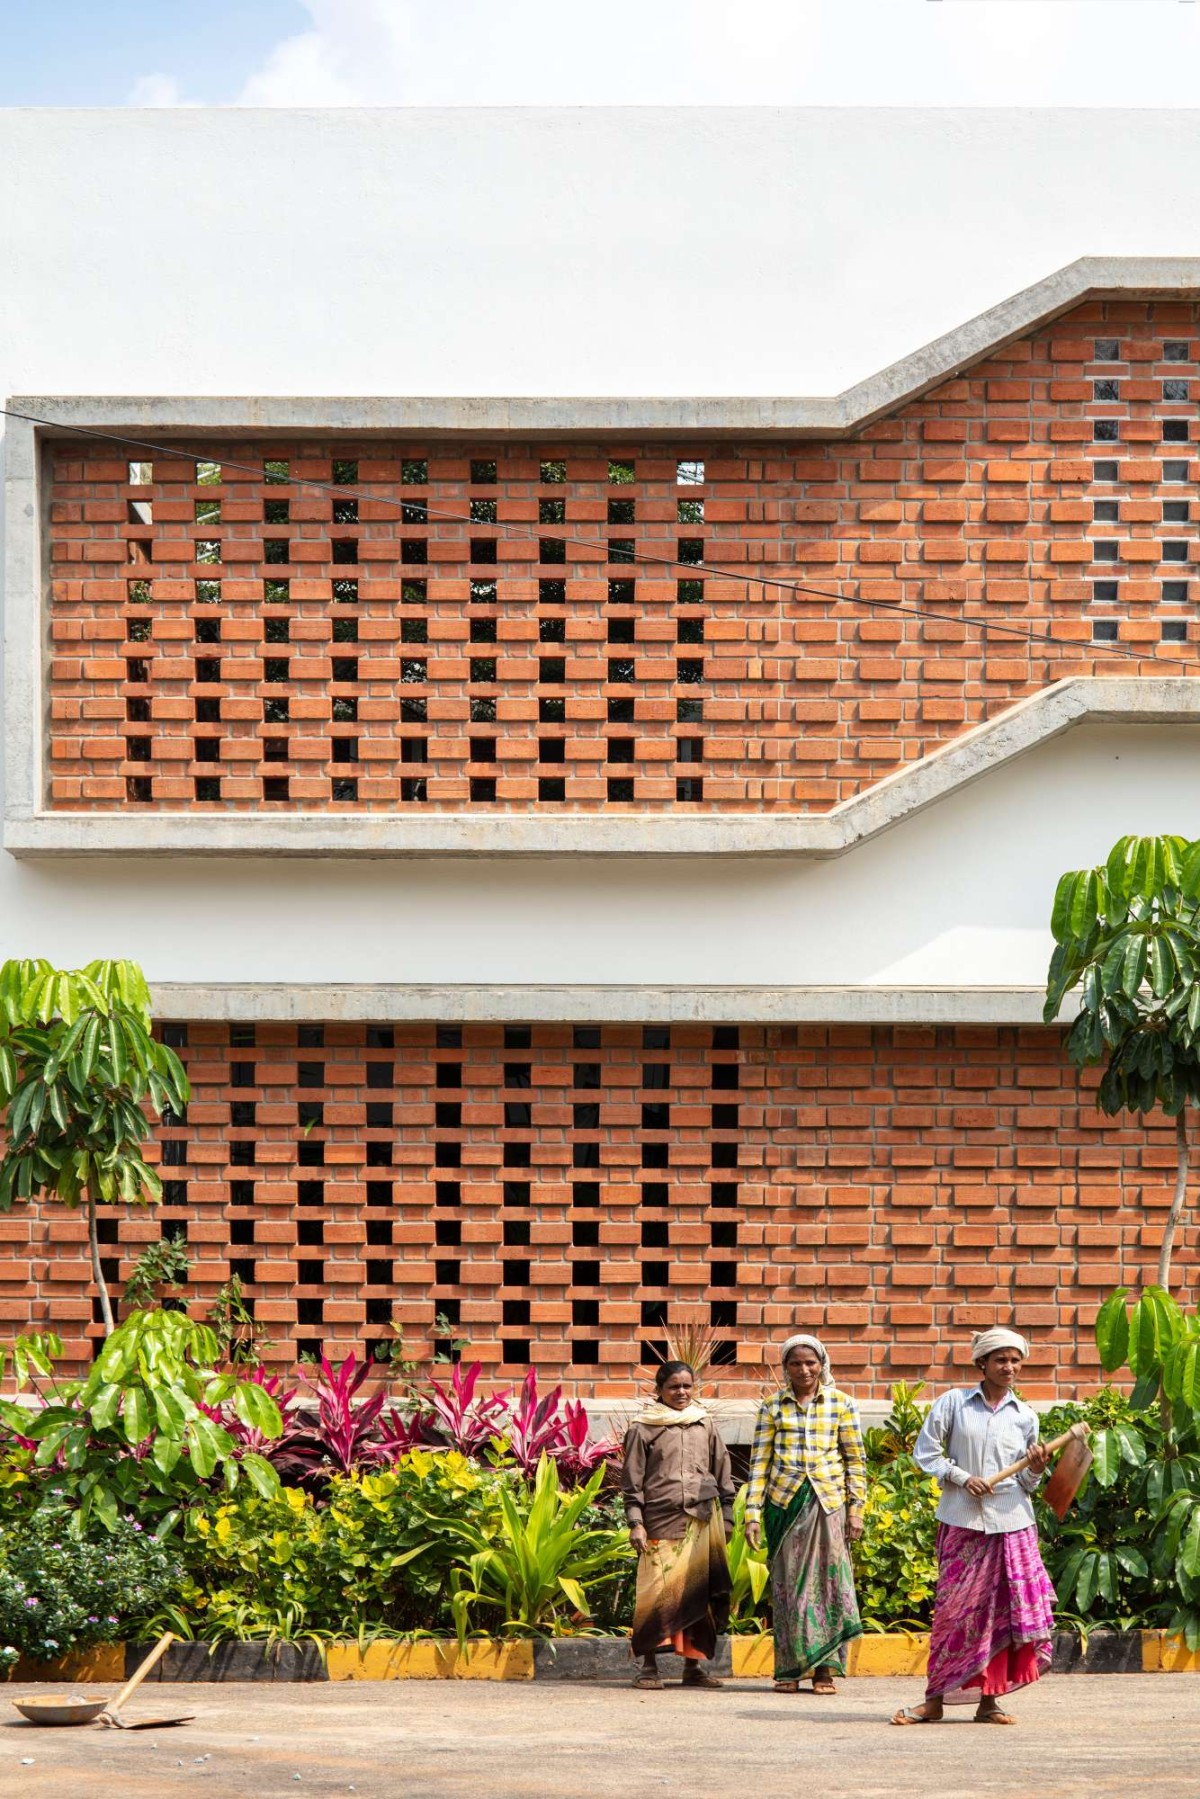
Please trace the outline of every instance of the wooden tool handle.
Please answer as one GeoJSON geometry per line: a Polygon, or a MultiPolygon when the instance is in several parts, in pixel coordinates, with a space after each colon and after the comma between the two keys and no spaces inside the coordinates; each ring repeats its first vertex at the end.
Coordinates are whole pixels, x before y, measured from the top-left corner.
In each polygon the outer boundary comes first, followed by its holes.
{"type": "Polygon", "coordinates": [[[111,1712],[117,1713],[156,1665],[176,1638],[173,1632],[167,1631],[143,1660],[115,1700],[107,1709],[111,1712]]]}
{"type": "MultiPolygon", "coordinates": [[[[1029,1466],[1031,1456],[1027,1454],[1018,1461],[1010,1465],[987,1479],[987,1486],[993,1493],[1000,1483],[1021,1473],[1029,1466]]],[[[1071,1439],[1086,1437],[1090,1434],[1090,1426],[1083,1422],[1078,1422],[1046,1446],[1051,1453],[1059,1453],[1071,1439]]]]}

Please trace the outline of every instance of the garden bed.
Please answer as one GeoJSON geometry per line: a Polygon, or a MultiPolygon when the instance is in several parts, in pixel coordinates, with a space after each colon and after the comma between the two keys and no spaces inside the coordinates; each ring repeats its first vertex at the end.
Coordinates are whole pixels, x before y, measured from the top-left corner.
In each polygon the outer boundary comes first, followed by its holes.
{"type": "MultiPolygon", "coordinates": [[[[414,1642],[378,1641],[363,1648],[356,1643],[266,1645],[260,1642],[175,1642],[148,1678],[153,1681],[192,1683],[312,1682],[459,1679],[537,1681],[619,1681],[631,1676],[631,1657],[627,1638],[574,1637],[551,1640],[474,1639],[462,1651],[454,1639],[425,1639],[414,1642]]],[[[1054,1673],[1200,1673],[1200,1655],[1161,1631],[1096,1631],[1083,1640],[1074,1632],[1055,1633],[1054,1673]]],[[[51,1664],[22,1662],[6,1678],[11,1682],[117,1683],[130,1675],[145,1653],[145,1645],[107,1645],[51,1664]]],[[[923,1677],[926,1667],[928,1636],[899,1633],[869,1633],[850,1646],[847,1673],[853,1677],[923,1677]]],[[[767,1634],[722,1638],[712,1665],[717,1673],[737,1679],[771,1679],[773,1642],[767,1634]]]]}

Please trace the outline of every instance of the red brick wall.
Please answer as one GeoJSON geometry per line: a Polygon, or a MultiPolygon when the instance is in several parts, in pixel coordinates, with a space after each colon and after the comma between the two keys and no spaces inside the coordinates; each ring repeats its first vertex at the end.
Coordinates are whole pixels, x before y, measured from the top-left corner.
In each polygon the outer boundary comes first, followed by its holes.
{"type": "Polygon", "coordinates": [[[1144,664],[1092,650],[1097,616],[1128,646],[1186,662],[1193,650],[1169,639],[1189,615],[1163,599],[1168,579],[1192,597],[1193,526],[1169,517],[1197,475],[1191,443],[1170,441],[1165,419],[1193,438],[1198,306],[1124,301],[1087,304],[843,443],[234,443],[212,448],[221,481],[200,483],[192,459],[154,457],[151,482],[131,485],[124,452],[75,443],[56,450],[52,499],[51,802],[62,807],[334,808],[824,809],[1049,682],[1073,673],[1131,674],[1144,664]],[[698,554],[721,575],[626,563],[622,546],[669,563],[698,554]],[[837,601],[752,585],[750,576],[791,579],[852,596],[837,601]],[[1064,648],[981,632],[978,620],[1054,633],[1064,648]],[[1094,580],[1120,578],[1119,606],[1091,607],[1094,580]],[[302,485],[343,476],[358,505],[302,485]],[[702,485],[678,484],[680,459],[703,462],[702,485]],[[884,607],[932,606],[937,619],[901,618],[884,607]],[[1096,561],[1095,540],[1115,543],[1117,562],[1096,561]],[[1096,461],[1116,463],[1117,480],[1096,481],[1096,461]],[[1117,441],[1095,437],[1099,420],[1116,420],[1117,441]],[[262,480],[263,457],[278,458],[280,480],[262,480]],[[219,598],[198,603],[199,582],[219,583],[219,598]],[[610,461],[631,465],[632,480],[613,482],[610,461]]]}
{"type": "MultiPolygon", "coordinates": [[[[1059,1032],[1038,1029],[707,1026],[257,1026],[190,1026],[184,1053],[195,1089],[186,1123],[163,1132],[168,1201],[158,1213],[116,1209],[107,1220],[111,1275],[123,1280],[142,1244],[184,1225],[195,1261],[197,1313],[230,1272],[241,1272],[280,1361],[318,1343],[333,1355],[385,1338],[390,1314],[415,1355],[430,1353],[440,1311],[497,1378],[517,1375],[526,1358],[585,1393],[626,1394],[668,1323],[709,1325],[734,1360],[712,1370],[717,1393],[752,1394],[771,1346],[794,1327],[819,1330],[831,1344],[839,1373],[864,1394],[883,1394],[894,1378],[948,1378],[972,1327],[1012,1318],[1035,1339],[1031,1391],[1067,1391],[1096,1377],[1090,1323],[1101,1293],[1150,1270],[1169,1195],[1174,1143],[1170,1129],[1124,1129],[1102,1119],[1062,1057],[1059,1032]]],[[[0,1316],[5,1334],[27,1322],[57,1328],[77,1354],[91,1328],[82,1219],[54,1206],[33,1206],[0,1219],[0,1316]]],[[[1195,1277],[1194,1231],[1186,1229],[1179,1276],[1186,1291],[1195,1277]]]]}

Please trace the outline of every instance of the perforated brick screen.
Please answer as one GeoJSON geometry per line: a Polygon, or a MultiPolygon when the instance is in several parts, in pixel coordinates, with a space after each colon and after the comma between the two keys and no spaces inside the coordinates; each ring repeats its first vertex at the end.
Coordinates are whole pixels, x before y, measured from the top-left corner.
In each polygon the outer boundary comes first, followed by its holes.
{"type": "Polygon", "coordinates": [[[844,442],[413,443],[368,441],[228,442],[137,459],[88,439],[53,450],[50,801],[59,808],[343,809],[822,810],[1048,683],[1071,674],[1191,666],[1196,306],[1182,302],[1086,305],[844,442]],[[1157,665],[1112,655],[1112,645],[1159,656],[1157,665]],[[1051,644],[1005,634],[1005,627],[1056,636],[1051,644]],[[935,615],[901,617],[892,608],[916,605],[935,615]],[[806,583],[815,594],[757,582],[806,583]]]}
{"type": "MultiPolygon", "coordinates": [[[[195,1264],[195,1313],[237,1272],[281,1362],[322,1347],[335,1355],[387,1341],[393,1319],[413,1356],[428,1357],[439,1338],[438,1316],[501,1379],[533,1363],[582,1392],[628,1396],[675,1324],[700,1323],[720,1341],[711,1389],[731,1395],[756,1393],[773,1345],[794,1328],[818,1329],[832,1345],[838,1373],[864,1394],[884,1394],[893,1379],[951,1376],[971,1328],[1013,1318],[1035,1339],[1029,1389],[1062,1392],[1097,1375],[1089,1322],[1099,1297],[1120,1279],[1135,1282],[1151,1267],[1170,1192],[1174,1153],[1171,1129],[1122,1129],[1103,1119],[1064,1061],[1057,1031],[1006,1028],[900,1029],[677,1025],[171,1026],[195,1087],[187,1120],[162,1131],[166,1202],[159,1211],[117,1209],[103,1218],[108,1276],[120,1282],[144,1242],[184,1229],[195,1264]]],[[[78,1355],[91,1324],[83,1218],[42,1204],[0,1218],[0,1317],[6,1329],[53,1325],[78,1355]]],[[[1195,1258],[1189,1234],[1178,1274],[1189,1290],[1195,1258]]]]}

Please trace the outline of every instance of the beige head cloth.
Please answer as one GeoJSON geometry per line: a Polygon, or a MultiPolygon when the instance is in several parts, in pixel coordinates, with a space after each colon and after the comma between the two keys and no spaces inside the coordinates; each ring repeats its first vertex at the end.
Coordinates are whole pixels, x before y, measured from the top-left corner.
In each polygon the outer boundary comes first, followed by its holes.
{"type": "Polygon", "coordinates": [[[789,1337],[782,1345],[780,1350],[781,1364],[786,1365],[787,1359],[792,1350],[801,1346],[811,1348],[821,1360],[820,1384],[824,1387],[832,1387],[834,1383],[828,1353],[820,1339],[810,1334],[800,1333],[789,1337]]]}
{"type": "Polygon", "coordinates": [[[971,1358],[976,1364],[1000,1349],[1016,1349],[1024,1360],[1029,1354],[1029,1343],[1025,1338],[1010,1328],[998,1326],[974,1334],[971,1346],[971,1358]]]}

